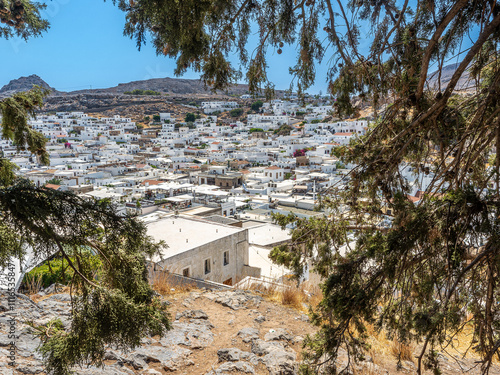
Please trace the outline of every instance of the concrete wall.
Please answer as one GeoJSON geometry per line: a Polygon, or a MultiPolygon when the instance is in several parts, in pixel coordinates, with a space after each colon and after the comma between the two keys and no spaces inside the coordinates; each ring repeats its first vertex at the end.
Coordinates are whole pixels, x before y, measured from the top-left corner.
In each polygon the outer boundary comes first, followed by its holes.
{"type": "Polygon", "coordinates": [[[222,283],[231,279],[231,285],[245,277],[245,266],[249,265],[248,242],[248,231],[245,230],[211,242],[174,256],[159,262],[158,265],[171,272],[183,275],[183,270],[189,267],[189,276],[195,278],[213,281],[222,283]],[[210,272],[205,274],[205,260],[210,258],[210,272]],[[229,264],[224,265],[224,252],[229,251],[229,264]]]}

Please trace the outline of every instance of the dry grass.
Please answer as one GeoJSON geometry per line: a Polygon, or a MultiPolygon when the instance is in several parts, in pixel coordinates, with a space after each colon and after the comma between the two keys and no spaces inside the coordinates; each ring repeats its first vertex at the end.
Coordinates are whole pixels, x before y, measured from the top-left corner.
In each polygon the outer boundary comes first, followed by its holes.
{"type": "Polygon", "coordinates": [[[303,305],[304,295],[302,290],[298,288],[294,288],[290,287],[288,288],[283,288],[283,289],[279,294],[279,295],[281,299],[281,304],[293,307],[297,309],[302,309],[303,305]]]}
{"type": "Polygon", "coordinates": [[[55,292],[43,295],[40,295],[36,293],[32,294],[27,292],[28,293],[26,293],[33,302],[37,303],[53,295],[64,293],[70,294],[72,292],[70,287],[68,286],[63,286],[59,288],[55,291],[55,292]]]}
{"type": "Polygon", "coordinates": [[[316,308],[323,298],[323,295],[321,290],[319,286],[318,285],[314,285],[310,287],[306,287],[308,291],[306,303],[312,307],[312,308],[316,308]]]}
{"type": "Polygon", "coordinates": [[[250,285],[244,289],[257,291],[267,299],[283,305],[292,307],[303,312],[308,312],[310,306],[315,308],[322,298],[322,294],[320,288],[316,286],[307,288],[303,284],[299,286],[292,280],[287,280],[282,284],[257,284],[255,283],[250,285]]]}
{"type": "Polygon", "coordinates": [[[410,361],[414,363],[414,358],[413,354],[415,347],[413,343],[405,344],[401,343],[396,339],[390,340],[384,330],[377,330],[372,324],[366,324],[366,333],[369,337],[368,341],[370,348],[367,353],[372,359],[374,364],[380,365],[379,359],[385,357],[392,356],[396,358],[401,358],[402,361],[410,361]]]}
{"type": "Polygon", "coordinates": [[[42,288],[42,274],[36,274],[32,277],[28,278],[26,284],[25,282],[26,294],[30,297],[38,293],[42,288]]]}
{"type": "Polygon", "coordinates": [[[362,367],[352,366],[351,370],[353,375],[378,375],[379,373],[376,369],[376,367],[372,364],[369,363],[362,367]]]}
{"type": "Polygon", "coordinates": [[[153,271],[150,275],[150,283],[153,289],[161,295],[164,296],[185,293],[196,289],[195,285],[184,284],[177,281],[173,275],[168,272],[164,271],[153,271]]]}
{"type": "Polygon", "coordinates": [[[403,343],[399,342],[396,338],[394,338],[390,347],[391,353],[394,357],[403,361],[409,361],[414,362],[413,352],[414,350],[414,346],[410,343],[403,343]]]}

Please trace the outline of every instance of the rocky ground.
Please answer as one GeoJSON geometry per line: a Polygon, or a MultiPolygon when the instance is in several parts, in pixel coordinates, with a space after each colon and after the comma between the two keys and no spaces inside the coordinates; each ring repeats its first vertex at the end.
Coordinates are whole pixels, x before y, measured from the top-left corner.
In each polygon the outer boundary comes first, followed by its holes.
{"type": "MultiPolygon", "coordinates": [[[[300,354],[303,338],[316,330],[309,322],[308,316],[297,310],[265,299],[260,294],[247,291],[206,291],[202,290],[167,297],[173,322],[173,329],[163,337],[149,337],[144,339],[141,347],[127,353],[111,349],[106,352],[105,368],[75,368],[76,374],[107,374],[111,375],[132,374],[251,374],[292,375],[297,373],[301,358],[300,354]]],[[[39,324],[44,323],[57,316],[67,324],[70,316],[70,296],[64,292],[37,298],[38,302],[34,303],[27,296],[19,295],[13,304],[14,310],[9,309],[10,305],[6,295],[0,294],[0,375],[43,374],[42,359],[36,350],[40,342],[31,333],[24,321],[32,320],[39,324]],[[8,365],[10,320],[13,316],[16,320],[17,347],[15,368],[8,365]]],[[[355,367],[354,372],[358,374],[382,374],[415,373],[415,365],[406,360],[398,370],[393,356],[383,355],[381,351],[372,351],[365,361],[355,367]]],[[[462,359],[441,355],[443,374],[458,374],[474,366],[474,359],[462,359]]],[[[346,364],[347,359],[344,352],[339,361],[346,364]]],[[[489,374],[500,374],[499,368],[494,368],[489,374]]],[[[480,371],[475,367],[468,374],[476,374],[480,371]]]]}

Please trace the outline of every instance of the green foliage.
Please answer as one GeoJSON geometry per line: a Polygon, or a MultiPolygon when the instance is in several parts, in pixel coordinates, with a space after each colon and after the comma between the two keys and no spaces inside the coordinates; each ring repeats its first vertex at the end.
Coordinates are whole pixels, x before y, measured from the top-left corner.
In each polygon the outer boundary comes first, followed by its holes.
{"type": "Polygon", "coordinates": [[[18,150],[27,150],[36,155],[41,163],[48,164],[48,154],[45,149],[46,141],[45,136],[41,133],[32,129],[28,124],[28,119],[35,115],[35,110],[42,107],[44,96],[48,94],[48,91],[36,86],[28,92],[17,93],[0,101],[0,112],[3,116],[2,123],[2,135],[4,139],[10,139],[15,143],[18,150]]]}
{"type": "Polygon", "coordinates": [[[285,125],[281,125],[278,129],[276,129],[272,132],[277,135],[290,135],[290,134],[293,129],[291,126],[284,124],[285,125]]]}
{"type": "Polygon", "coordinates": [[[153,121],[156,122],[160,122],[161,118],[160,119],[160,115],[153,115],[153,121]]]}
{"type": "Polygon", "coordinates": [[[256,112],[260,111],[260,110],[262,107],[264,103],[260,100],[258,100],[253,103],[252,102],[251,109],[256,112]]]}
{"type": "Polygon", "coordinates": [[[197,119],[196,118],[195,114],[191,113],[187,113],[185,116],[185,122],[193,122],[197,119]]]}
{"type": "Polygon", "coordinates": [[[243,113],[243,109],[239,108],[235,108],[230,111],[230,116],[233,117],[240,117],[243,113]]]}
{"type": "Polygon", "coordinates": [[[8,38],[16,36],[20,37],[26,40],[31,37],[39,36],[48,29],[49,23],[41,18],[40,11],[46,8],[46,5],[26,0],[2,0],[0,3],[0,37],[8,38]]]}
{"type": "MultiPolygon", "coordinates": [[[[63,258],[58,258],[46,261],[41,265],[35,268],[25,275],[23,281],[24,284],[29,284],[31,280],[41,279],[41,285],[44,289],[55,283],[65,284],[70,284],[74,275],[74,271],[69,265],[67,260],[63,258]]],[[[88,260],[96,275],[97,275],[101,266],[100,259],[89,252],[84,255],[89,258],[88,260]]],[[[76,262],[76,258],[70,256],[71,262],[76,262]]]]}
{"type": "Polygon", "coordinates": [[[259,132],[263,132],[265,131],[261,128],[251,128],[249,131],[249,133],[259,132]]]}
{"type": "Polygon", "coordinates": [[[158,96],[162,95],[161,93],[153,90],[133,89],[135,90],[129,91],[125,91],[124,94],[129,95],[134,95],[153,96],[158,96]]]}
{"type": "Polygon", "coordinates": [[[72,301],[74,311],[71,331],[67,332],[62,325],[56,321],[52,321],[43,326],[35,326],[35,333],[45,341],[40,350],[43,356],[47,358],[47,370],[57,374],[68,373],[70,369],[68,364],[75,364],[84,365],[91,362],[102,367],[107,344],[114,343],[119,347],[135,347],[140,345],[140,338],[150,334],[161,334],[168,323],[167,316],[161,313],[165,308],[157,299],[152,303],[141,303],[142,298],[140,289],[134,302],[129,295],[118,290],[96,289],[87,296],[75,296],[72,301]],[[85,301],[90,298],[93,302],[92,307],[85,301]]]}
{"type": "Polygon", "coordinates": [[[62,180],[55,178],[53,178],[49,180],[45,183],[48,184],[60,185],[62,181],[62,180]]]}

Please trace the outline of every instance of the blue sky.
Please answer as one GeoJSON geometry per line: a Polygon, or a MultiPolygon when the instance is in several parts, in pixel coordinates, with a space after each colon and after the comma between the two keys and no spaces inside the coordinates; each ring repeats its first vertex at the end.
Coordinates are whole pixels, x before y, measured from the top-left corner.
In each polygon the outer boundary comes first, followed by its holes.
{"type": "MultiPolygon", "coordinates": [[[[101,88],[114,86],[120,83],[151,78],[174,77],[174,61],[162,56],[156,56],[155,50],[148,44],[138,51],[134,41],[122,35],[126,15],[113,5],[111,1],[95,0],[46,0],[47,8],[43,14],[52,26],[42,37],[30,39],[27,43],[17,37],[9,40],[0,39],[0,50],[3,57],[0,73],[0,87],[14,79],[36,73],[51,86],[62,91],[69,91],[90,88],[101,88]]],[[[292,77],[288,74],[288,67],[293,64],[296,52],[293,47],[285,47],[282,55],[271,53],[269,57],[269,75],[276,84],[276,88],[288,89],[292,77]]],[[[318,67],[318,79],[316,85],[308,91],[315,94],[321,90],[326,94],[326,68],[318,67]]],[[[198,74],[192,71],[186,73],[182,78],[199,78],[198,74]]]]}
{"type": "MultiPolygon", "coordinates": [[[[2,59],[0,74],[0,87],[14,79],[36,73],[51,86],[62,91],[70,91],[91,88],[102,88],[114,86],[120,83],[153,78],[174,77],[174,61],[162,56],[156,56],[155,50],[147,43],[139,52],[134,41],[122,35],[126,16],[111,1],[95,0],[49,0],[43,15],[51,24],[51,28],[42,37],[30,39],[27,43],[18,37],[8,40],[0,39],[0,48],[2,59]]],[[[295,47],[284,46],[281,56],[270,50],[268,58],[269,65],[268,75],[278,89],[287,89],[292,79],[287,68],[294,64],[296,56],[295,47]]],[[[325,82],[327,70],[326,62],[318,66],[316,84],[307,91],[313,94],[326,91],[327,86],[325,82]]],[[[363,40],[359,49],[363,52],[368,49],[369,35],[363,40]]],[[[197,73],[189,71],[182,78],[199,78],[197,73]]],[[[464,50],[471,42],[466,40],[463,46],[464,50]]],[[[458,62],[454,59],[446,64],[458,62]]],[[[360,32],[369,32],[362,28],[360,32]]],[[[255,47],[255,41],[249,43],[255,47]]]]}

